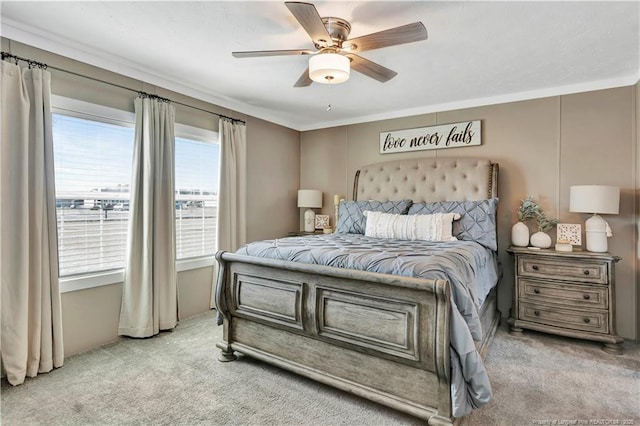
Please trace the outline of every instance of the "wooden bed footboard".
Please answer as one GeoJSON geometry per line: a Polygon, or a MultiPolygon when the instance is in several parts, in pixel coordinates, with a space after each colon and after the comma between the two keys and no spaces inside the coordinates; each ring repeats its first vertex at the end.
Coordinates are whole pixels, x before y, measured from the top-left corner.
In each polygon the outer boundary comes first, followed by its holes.
{"type": "Polygon", "coordinates": [[[448,281],[412,278],[323,266],[249,257],[220,251],[216,256],[220,266],[216,291],[216,305],[223,318],[223,341],[216,344],[221,350],[220,361],[235,360],[234,350],[429,421],[429,424],[452,424],[449,334],[450,289],[448,281]]]}

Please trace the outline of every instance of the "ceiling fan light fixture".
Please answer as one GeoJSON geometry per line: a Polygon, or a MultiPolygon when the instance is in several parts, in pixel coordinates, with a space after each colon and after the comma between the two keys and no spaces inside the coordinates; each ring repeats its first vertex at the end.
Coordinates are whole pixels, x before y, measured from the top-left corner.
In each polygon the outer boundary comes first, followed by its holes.
{"type": "Polygon", "coordinates": [[[344,82],[348,80],[350,75],[350,60],[345,56],[335,53],[321,53],[311,57],[309,61],[309,78],[315,82],[326,84],[335,84],[344,82]]]}

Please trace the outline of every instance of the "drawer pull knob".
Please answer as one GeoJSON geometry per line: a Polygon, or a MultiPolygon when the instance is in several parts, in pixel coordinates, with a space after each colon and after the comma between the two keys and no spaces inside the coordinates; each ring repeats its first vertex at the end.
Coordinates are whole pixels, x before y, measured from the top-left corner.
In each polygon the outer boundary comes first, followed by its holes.
{"type": "Polygon", "coordinates": [[[584,294],[583,297],[585,300],[589,300],[590,299],[590,295],[588,294],[584,294]]]}
{"type": "Polygon", "coordinates": [[[589,275],[590,274],[589,270],[583,270],[583,274],[585,275],[589,275]]]}
{"type": "Polygon", "coordinates": [[[535,288],[534,291],[535,294],[540,294],[540,290],[537,288],[535,288]]]}
{"type": "Polygon", "coordinates": [[[536,265],[532,265],[532,269],[535,271],[538,271],[539,267],[536,265]]]}
{"type": "Polygon", "coordinates": [[[534,313],[535,316],[539,316],[540,314],[541,313],[537,310],[535,310],[534,313]]]}
{"type": "Polygon", "coordinates": [[[590,319],[588,318],[584,318],[584,322],[588,324],[589,322],[590,324],[590,319]]]}

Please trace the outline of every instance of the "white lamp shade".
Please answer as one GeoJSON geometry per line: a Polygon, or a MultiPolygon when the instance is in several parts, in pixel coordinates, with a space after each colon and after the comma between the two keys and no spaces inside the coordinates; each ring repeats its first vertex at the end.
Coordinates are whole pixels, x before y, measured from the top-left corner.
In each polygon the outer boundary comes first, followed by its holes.
{"type": "Polygon", "coordinates": [[[318,190],[298,190],[298,199],[297,206],[301,208],[322,208],[322,192],[318,190]]]}
{"type": "Polygon", "coordinates": [[[596,185],[580,185],[570,187],[570,205],[569,210],[572,212],[589,213],[610,214],[619,214],[619,201],[620,191],[619,187],[614,186],[596,185]]]}
{"type": "Polygon", "coordinates": [[[322,53],[312,56],[309,60],[309,78],[316,82],[326,84],[335,84],[344,82],[349,79],[350,73],[350,60],[345,56],[334,53],[322,53]]]}

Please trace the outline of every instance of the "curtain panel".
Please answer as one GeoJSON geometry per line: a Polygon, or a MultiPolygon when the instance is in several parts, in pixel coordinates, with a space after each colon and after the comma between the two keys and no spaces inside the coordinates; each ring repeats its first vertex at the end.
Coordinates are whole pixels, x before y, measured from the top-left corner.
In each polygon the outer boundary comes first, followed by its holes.
{"type": "MultiPolygon", "coordinates": [[[[234,251],[246,243],[246,177],[247,173],[246,164],[247,145],[246,140],[246,128],[245,124],[235,123],[231,120],[220,118],[219,123],[220,155],[220,169],[217,222],[217,250],[234,251]]],[[[211,295],[211,307],[215,309],[215,282],[217,278],[217,263],[214,272],[214,280],[211,295]]]]}
{"type": "Polygon", "coordinates": [[[3,366],[9,383],[16,385],[23,383],[26,376],[32,377],[63,365],[64,358],[61,305],[58,275],[57,236],[51,106],[50,73],[41,69],[22,69],[16,65],[2,61],[0,177],[0,224],[1,328],[0,348],[3,366]]]}
{"type": "Polygon", "coordinates": [[[118,333],[129,337],[148,337],[175,327],[178,322],[178,305],[175,230],[175,182],[174,159],[175,137],[174,129],[175,108],[166,101],[146,97],[135,99],[135,111],[136,115],[134,153],[130,194],[130,208],[125,275],[118,333]]]}

